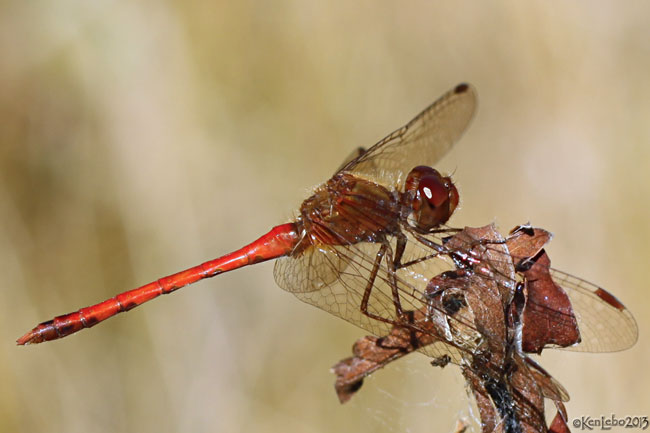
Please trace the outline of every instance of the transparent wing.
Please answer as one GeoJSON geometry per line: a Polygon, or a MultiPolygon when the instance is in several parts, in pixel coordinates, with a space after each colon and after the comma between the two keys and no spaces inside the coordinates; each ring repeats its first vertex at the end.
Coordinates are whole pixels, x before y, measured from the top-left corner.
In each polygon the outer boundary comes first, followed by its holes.
{"type": "Polygon", "coordinates": [[[297,256],[283,257],[276,260],[274,270],[274,278],[280,287],[295,294],[302,293],[310,293],[314,296],[321,292],[323,297],[329,296],[330,300],[320,299],[317,303],[309,302],[335,314],[341,307],[335,305],[346,302],[345,293],[332,291],[331,288],[345,271],[350,263],[349,255],[340,253],[341,247],[335,247],[327,245],[323,245],[316,247],[311,247],[297,256]],[[334,304],[325,308],[329,303],[334,304]]]}
{"type": "Polygon", "coordinates": [[[634,345],[638,337],[638,329],[635,319],[627,308],[611,294],[598,286],[559,270],[551,269],[551,275],[554,281],[564,289],[568,294],[575,313],[577,317],[580,334],[582,340],[580,344],[564,348],[573,351],[596,352],[612,352],[624,350],[634,345]]]}
{"type": "MultiPolygon", "coordinates": [[[[281,258],[276,261],[274,276],[279,286],[292,293],[301,300],[352,323],[377,336],[386,335],[398,321],[392,291],[391,277],[386,260],[381,260],[368,301],[368,312],[385,320],[376,320],[363,312],[361,306],[381,244],[361,243],[356,245],[310,247],[299,255],[281,258]]],[[[464,354],[470,355],[482,340],[480,333],[469,318],[462,315],[449,316],[443,311],[438,311],[438,317],[445,317],[447,327],[480,337],[461,345],[449,341],[425,318],[422,312],[432,309],[425,296],[427,284],[433,276],[454,268],[447,256],[435,256],[430,249],[413,239],[408,240],[402,263],[414,262],[396,271],[395,281],[402,309],[407,312],[415,312],[416,320],[407,326],[422,334],[429,334],[422,339],[427,344],[419,350],[435,359],[446,355],[450,357],[451,362],[460,363],[464,354]]],[[[394,239],[390,249],[395,250],[394,239]]],[[[485,339],[494,339],[494,336],[485,336],[485,339]]]]}
{"type": "Polygon", "coordinates": [[[339,170],[350,172],[384,185],[396,187],[403,183],[409,171],[414,167],[420,165],[433,166],[451,147],[460,137],[466,129],[474,114],[477,102],[475,89],[469,84],[461,84],[446,93],[407,124],[387,136],[372,147],[347,163],[339,170]]]}
{"type": "MultiPolygon", "coordinates": [[[[354,324],[376,335],[383,335],[390,329],[390,325],[370,318],[361,312],[360,306],[373,264],[372,258],[376,255],[380,247],[380,244],[365,244],[354,247],[354,254],[350,246],[324,246],[311,247],[296,257],[285,257],[277,260],[274,271],[276,282],[284,289],[294,294],[297,298],[354,324]],[[315,275],[317,276],[315,282],[304,283],[315,275]],[[310,267],[304,267],[307,262],[310,267]]],[[[383,317],[392,318],[391,311],[392,303],[391,298],[385,295],[385,285],[382,280],[387,279],[385,268],[379,270],[376,291],[369,305],[370,311],[383,317]]]]}

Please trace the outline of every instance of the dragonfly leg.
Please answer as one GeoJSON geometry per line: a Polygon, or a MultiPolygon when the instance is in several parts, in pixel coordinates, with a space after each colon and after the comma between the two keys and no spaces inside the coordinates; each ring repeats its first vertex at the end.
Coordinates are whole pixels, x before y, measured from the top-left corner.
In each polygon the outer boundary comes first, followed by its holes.
{"type": "Polygon", "coordinates": [[[407,268],[416,264],[438,257],[441,254],[437,253],[433,253],[404,263],[400,263],[397,268],[398,270],[403,268],[407,268]]]}
{"type": "Polygon", "coordinates": [[[477,239],[479,240],[475,240],[470,246],[470,249],[476,247],[476,246],[495,245],[504,245],[508,242],[504,239],[500,240],[482,239],[477,239]]]}
{"type": "Polygon", "coordinates": [[[432,229],[427,232],[427,234],[456,234],[462,231],[462,229],[457,228],[445,227],[447,228],[436,229],[432,229]]]}
{"type": "MultiPolygon", "coordinates": [[[[368,310],[368,306],[372,290],[382,261],[385,257],[390,246],[384,242],[378,252],[370,274],[369,279],[364,292],[360,307],[361,312],[372,319],[391,324],[392,325],[396,325],[398,321],[383,317],[368,310]]],[[[391,280],[391,286],[393,286],[393,282],[391,280]]],[[[395,298],[395,293],[392,294],[395,298]]]]}
{"type": "Polygon", "coordinates": [[[447,249],[442,245],[427,238],[416,232],[412,230],[408,231],[413,235],[416,240],[424,245],[429,248],[438,253],[446,253],[447,249]]]}
{"type": "Polygon", "coordinates": [[[404,312],[402,308],[400,299],[396,272],[401,266],[401,262],[407,243],[407,238],[403,233],[399,233],[397,236],[395,255],[393,256],[391,249],[387,248],[386,255],[387,253],[387,261],[390,275],[389,276],[390,279],[391,291],[396,312],[396,316],[399,320],[403,318],[404,312]]]}
{"type": "MultiPolygon", "coordinates": [[[[397,237],[397,246],[395,266],[396,270],[409,267],[414,265],[437,257],[445,251],[444,247],[415,232],[416,231],[409,231],[416,239],[418,241],[434,251],[433,253],[405,262],[400,262],[407,243],[407,237],[401,232],[397,237]]],[[[457,229],[444,229],[445,232],[459,230],[457,229]]]]}

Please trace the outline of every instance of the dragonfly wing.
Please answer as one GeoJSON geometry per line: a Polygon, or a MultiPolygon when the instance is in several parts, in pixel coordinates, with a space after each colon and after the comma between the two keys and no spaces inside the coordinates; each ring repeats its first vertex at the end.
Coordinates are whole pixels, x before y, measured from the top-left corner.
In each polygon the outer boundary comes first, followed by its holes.
{"type": "MultiPolygon", "coordinates": [[[[360,255],[358,251],[352,254],[349,246],[335,246],[327,245],[311,246],[298,255],[281,258],[276,261],[274,273],[277,284],[282,288],[292,293],[299,299],[352,323],[377,336],[386,334],[390,328],[388,324],[371,319],[360,311],[361,303],[373,263],[369,257],[375,257],[380,246],[376,244],[369,244],[364,247],[365,253],[360,255]]],[[[390,300],[378,291],[375,301],[370,305],[374,313],[389,317],[388,309],[390,300]]],[[[385,278],[385,270],[380,269],[378,278],[385,278]]]]}
{"type": "Polygon", "coordinates": [[[577,345],[566,347],[566,350],[590,352],[612,352],[624,350],[634,345],[638,337],[638,329],[635,319],[627,308],[611,294],[603,289],[577,277],[555,269],[551,269],[551,275],[554,281],[566,291],[570,299],[575,314],[578,319],[578,323],[581,339],[581,343],[577,345]]]}
{"type": "Polygon", "coordinates": [[[307,293],[315,293],[332,286],[346,269],[350,263],[346,255],[338,253],[339,246],[321,245],[317,247],[309,247],[298,255],[282,257],[276,260],[274,270],[274,277],[278,285],[285,290],[294,294],[307,293]]]}
{"type": "Polygon", "coordinates": [[[461,84],[446,93],[407,124],[387,136],[372,147],[347,163],[339,170],[352,173],[384,185],[397,186],[401,185],[412,168],[419,165],[433,166],[446,153],[465,131],[474,114],[477,101],[475,89],[469,84],[461,84]]]}
{"type": "MultiPolygon", "coordinates": [[[[298,255],[281,258],[276,261],[274,273],[276,281],[282,288],[294,294],[297,298],[343,319],[379,337],[389,334],[397,320],[390,275],[385,259],[381,261],[368,300],[368,312],[387,320],[382,321],[370,317],[361,310],[362,301],[381,245],[376,243],[360,243],[355,245],[337,246],[322,245],[310,247],[298,255]]],[[[402,309],[406,312],[414,312],[422,320],[422,312],[427,310],[426,287],[432,276],[449,269],[453,266],[444,259],[429,258],[425,261],[397,270],[395,277],[402,309]]],[[[434,358],[448,357],[451,362],[459,364],[463,358],[462,354],[472,348],[455,347],[440,339],[430,323],[416,322],[405,326],[430,336],[422,339],[428,343],[420,351],[434,358]]],[[[413,241],[408,243],[404,256],[405,260],[413,260],[418,255],[428,254],[432,252],[413,241]]],[[[462,322],[463,318],[447,317],[451,327],[472,329],[472,323],[462,322]]],[[[480,332],[473,328],[474,333],[480,332]]]]}
{"type": "Polygon", "coordinates": [[[337,169],[334,174],[335,174],[341,171],[352,161],[358,158],[362,155],[367,152],[367,149],[363,147],[358,147],[352,151],[344,160],[344,161],[337,169]]]}

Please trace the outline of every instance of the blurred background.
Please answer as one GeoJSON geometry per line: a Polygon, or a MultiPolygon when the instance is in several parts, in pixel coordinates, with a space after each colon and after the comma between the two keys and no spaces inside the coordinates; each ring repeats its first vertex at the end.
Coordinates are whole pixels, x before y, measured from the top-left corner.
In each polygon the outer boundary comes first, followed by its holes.
{"type": "Polygon", "coordinates": [[[166,1],[0,2],[0,291],[0,430],[10,432],[333,432],[448,432],[459,418],[473,416],[458,367],[430,368],[427,358],[417,353],[373,375],[348,405],[338,404],[329,367],[350,354],[351,344],[365,332],[299,301],[274,285],[271,262],[210,279],[63,340],[33,347],[16,347],[14,340],[40,322],[233,250],[289,218],[312,187],[328,178],[355,146],[370,146],[462,80],[473,83],[479,92],[479,110],[470,130],[439,165],[457,181],[463,202],[451,224],[480,226],[495,221],[504,232],[527,220],[556,234],[549,251],[554,266],[604,286],[628,305],[638,321],[641,339],[632,350],[613,354],[546,352],[540,362],[570,391],[569,416],[649,415],[648,274],[650,235],[650,10],[647,2],[374,2],[166,2],[166,1]]]}

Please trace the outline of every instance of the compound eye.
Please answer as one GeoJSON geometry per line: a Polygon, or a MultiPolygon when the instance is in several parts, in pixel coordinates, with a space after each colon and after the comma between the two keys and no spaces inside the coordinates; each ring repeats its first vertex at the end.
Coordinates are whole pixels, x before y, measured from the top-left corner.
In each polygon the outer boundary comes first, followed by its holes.
{"type": "Polygon", "coordinates": [[[421,178],[418,187],[420,193],[422,197],[426,198],[429,204],[436,208],[445,203],[449,198],[449,186],[445,184],[439,176],[428,175],[421,178]]]}

